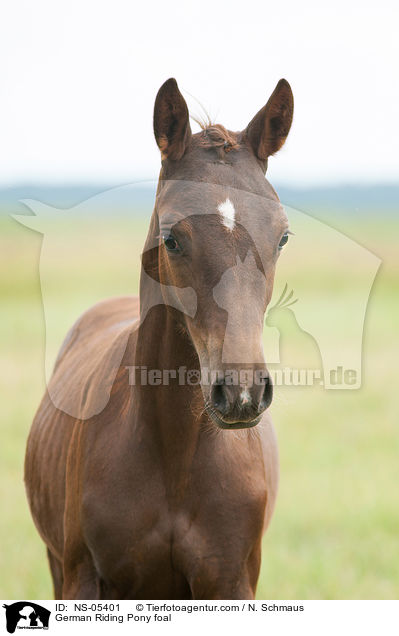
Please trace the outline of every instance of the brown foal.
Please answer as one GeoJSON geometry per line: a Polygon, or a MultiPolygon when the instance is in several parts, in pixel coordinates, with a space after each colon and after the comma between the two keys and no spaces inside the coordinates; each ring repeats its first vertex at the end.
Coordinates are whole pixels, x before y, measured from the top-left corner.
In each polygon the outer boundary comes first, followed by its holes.
{"type": "Polygon", "coordinates": [[[242,132],[234,133],[219,125],[207,125],[196,135],[191,132],[187,106],[174,79],[169,79],[158,92],[154,112],[154,134],[163,158],[153,215],[142,259],[140,300],[130,297],[106,300],[87,311],[71,329],[59,354],[48,389],[35,416],[27,447],[25,477],[32,515],[48,551],[56,599],[247,599],[254,598],[261,560],[261,538],[273,512],[278,480],[278,461],[276,439],[268,408],[272,399],[272,390],[263,355],[262,333],[265,310],[271,298],[276,260],[288,236],[288,222],[275,192],[264,177],[269,157],[283,146],[292,122],[293,98],[288,82],[280,80],[269,100],[242,132]],[[105,405],[95,409],[100,387],[106,377],[114,378],[105,405]],[[63,409],[54,397],[64,393],[73,409],[63,409]],[[114,355],[121,342],[124,350],[119,357],[114,355]]]}

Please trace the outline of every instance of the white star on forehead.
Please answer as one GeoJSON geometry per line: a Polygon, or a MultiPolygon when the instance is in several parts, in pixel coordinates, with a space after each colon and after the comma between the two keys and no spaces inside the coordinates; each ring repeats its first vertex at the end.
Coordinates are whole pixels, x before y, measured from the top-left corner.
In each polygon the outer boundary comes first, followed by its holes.
{"type": "Polygon", "coordinates": [[[235,209],[233,204],[228,197],[224,202],[220,203],[217,208],[222,217],[222,221],[225,226],[231,231],[235,228],[235,209]]]}

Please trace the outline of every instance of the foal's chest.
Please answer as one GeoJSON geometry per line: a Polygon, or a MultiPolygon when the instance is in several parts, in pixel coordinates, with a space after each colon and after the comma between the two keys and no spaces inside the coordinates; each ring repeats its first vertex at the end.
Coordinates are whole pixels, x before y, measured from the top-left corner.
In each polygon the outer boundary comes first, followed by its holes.
{"type": "Polygon", "coordinates": [[[204,567],[208,576],[216,576],[228,567],[239,571],[262,532],[266,493],[262,462],[257,469],[254,459],[238,473],[234,469],[234,460],[226,461],[225,457],[204,469],[204,461],[192,462],[190,470],[183,472],[181,478],[166,478],[163,464],[155,463],[150,467],[143,452],[139,460],[128,463],[113,461],[114,471],[103,471],[101,478],[85,483],[82,517],[84,539],[90,549],[96,570],[106,587],[109,598],[190,598],[190,580],[204,567]]]}

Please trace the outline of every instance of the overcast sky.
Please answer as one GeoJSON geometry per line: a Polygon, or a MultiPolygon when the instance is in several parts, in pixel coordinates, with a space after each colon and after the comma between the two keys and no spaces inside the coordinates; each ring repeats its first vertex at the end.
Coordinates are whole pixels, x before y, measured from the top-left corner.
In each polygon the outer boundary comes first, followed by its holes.
{"type": "Polygon", "coordinates": [[[269,175],[272,182],[301,185],[361,182],[398,181],[399,101],[398,68],[399,53],[398,2],[383,0],[375,2],[266,1],[144,1],[4,0],[1,7],[0,30],[0,183],[88,180],[114,182],[157,178],[159,157],[152,133],[152,109],[157,89],[169,76],[175,76],[193,112],[201,111],[189,94],[198,98],[216,121],[233,130],[242,130],[268,98],[280,76],[290,81],[295,97],[295,121],[285,148],[270,162],[269,175]]]}

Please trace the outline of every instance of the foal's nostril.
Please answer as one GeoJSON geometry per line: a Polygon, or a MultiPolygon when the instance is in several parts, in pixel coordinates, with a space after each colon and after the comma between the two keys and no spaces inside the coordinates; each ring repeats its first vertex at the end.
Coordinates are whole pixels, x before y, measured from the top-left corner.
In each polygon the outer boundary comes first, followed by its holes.
{"type": "Polygon", "coordinates": [[[263,379],[264,387],[261,399],[258,408],[259,412],[262,412],[267,409],[270,405],[272,401],[273,395],[273,387],[272,382],[269,376],[263,379]]]}
{"type": "Polygon", "coordinates": [[[255,422],[259,421],[259,417],[269,406],[272,400],[273,389],[271,380],[265,372],[260,383],[254,384],[253,386],[242,389],[242,386],[233,386],[226,383],[224,379],[219,379],[212,384],[210,395],[210,402],[213,408],[213,414],[217,416],[231,428],[234,423],[241,422],[255,422]]]}
{"type": "Polygon", "coordinates": [[[214,408],[222,414],[226,414],[229,409],[229,405],[226,393],[226,389],[224,381],[218,381],[213,384],[211,390],[211,401],[214,408]]]}

